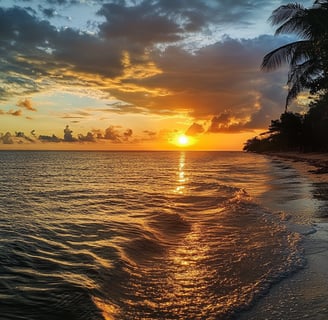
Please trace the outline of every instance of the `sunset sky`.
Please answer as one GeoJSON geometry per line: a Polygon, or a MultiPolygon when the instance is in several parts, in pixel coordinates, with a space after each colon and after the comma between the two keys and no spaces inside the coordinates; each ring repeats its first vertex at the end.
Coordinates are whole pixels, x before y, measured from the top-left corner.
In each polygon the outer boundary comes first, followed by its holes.
{"type": "MultiPolygon", "coordinates": [[[[270,73],[262,72],[260,66],[263,56],[271,50],[292,40],[290,36],[274,37],[274,29],[267,20],[272,11],[280,5],[293,1],[262,0],[58,0],[30,1],[0,0],[0,134],[0,149],[48,149],[163,150],[182,148],[197,150],[241,150],[245,141],[266,129],[272,119],[277,119],[285,107],[287,68],[270,73]],[[178,138],[181,134],[186,134],[187,140],[178,138]]],[[[307,7],[314,1],[296,1],[307,7]]]]}

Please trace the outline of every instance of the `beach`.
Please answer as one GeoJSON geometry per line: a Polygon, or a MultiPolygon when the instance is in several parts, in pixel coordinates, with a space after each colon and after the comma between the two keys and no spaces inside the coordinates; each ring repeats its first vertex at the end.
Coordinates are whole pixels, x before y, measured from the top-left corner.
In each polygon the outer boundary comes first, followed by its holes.
{"type": "MultiPolygon", "coordinates": [[[[270,289],[269,293],[261,299],[247,312],[241,315],[238,319],[243,320],[265,320],[278,319],[282,320],[311,319],[321,320],[328,318],[328,290],[328,208],[321,208],[320,214],[314,212],[309,216],[305,216],[301,214],[292,214],[289,218],[289,227],[294,230],[302,234],[303,239],[302,244],[306,261],[305,267],[291,276],[284,279],[270,289]]],[[[287,165],[291,165],[303,176],[317,186],[326,186],[320,191],[320,196],[326,199],[328,198],[327,188],[328,180],[328,167],[327,154],[271,153],[265,156],[282,161],[287,165]]]]}

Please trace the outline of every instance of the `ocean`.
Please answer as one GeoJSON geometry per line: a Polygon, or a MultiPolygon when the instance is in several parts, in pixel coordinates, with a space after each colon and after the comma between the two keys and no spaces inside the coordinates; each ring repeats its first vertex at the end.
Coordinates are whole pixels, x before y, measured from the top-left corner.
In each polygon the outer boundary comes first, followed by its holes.
{"type": "MultiPolygon", "coordinates": [[[[313,199],[308,185],[296,174],[294,169],[281,162],[260,155],[237,152],[121,152],[19,151],[0,151],[0,320],[36,320],[183,319],[235,319],[269,291],[271,286],[305,266],[300,234],[288,228],[288,212],[284,212],[284,203],[290,205],[301,199],[313,209],[313,199]]],[[[308,210],[303,204],[302,210],[308,210]]]]}

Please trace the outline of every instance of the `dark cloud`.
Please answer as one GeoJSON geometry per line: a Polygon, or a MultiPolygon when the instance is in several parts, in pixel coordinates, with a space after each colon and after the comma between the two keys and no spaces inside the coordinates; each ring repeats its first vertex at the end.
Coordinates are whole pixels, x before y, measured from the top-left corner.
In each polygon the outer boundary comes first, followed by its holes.
{"type": "Polygon", "coordinates": [[[133,134],[133,130],[131,129],[127,129],[123,134],[123,138],[126,142],[127,141],[131,138],[133,134]]]}
{"type": "Polygon", "coordinates": [[[0,141],[4,144],[13,144],[14,142],[10,133],[8,131],[7,133],[3,135],[4,134],[0,134],[0,141]]]}
{"type": "Polygon", "coordinates": [[[260,70],[260,65],[262,58],[267,51],[284,43],[289,40],[282,38],[278,39],[271,36],[261,36],[254,39],[244,39],[238,40],[227,37],[221,42],[207,46],[193,53],[174,47],[169,47],[165,52],[152,55],[155,62],[163,72],[157,75],[136,81],[141,86],[146,89],[156,91],[159,87],[163,94],[152,95],[150,99],[142,92],[123,93],[118,90],[111,90],[116,97],[127,100],[133,105],[142,106],[152,113],[165,114],[175,113],[180,110],[189,110],[189,114],[197,120],[207,120],[229,109],[238,122],[247,126],[246,118],[249,117],[248,122],[252,122],[254,129],[267,126],[269,117],[278,116],[283,108],[283,101],[286,93],[283,87],[286,80],[285,70],[281,70],[271,73],[265,73],[260,70]],[[251,119],[253,114],[257,114],[257,119],[251,119]]]}
{"type": "Polygon", "coordinates": [[[38,45],[46,42],[47,39],[55,34],[55,29],[46,21],[37,19],[22,8],[15,7],[13,8],[7,8],[9,9],[0,8],[0,40],[3,45],[8,48],[11,46],[18,49],[30,49],[30,54],[33,49],[32,45],[38,45]],[[27,44],[29,46],[23,46],[27,44]]]}
{"type": "Polygon", "coordinates": [[[104,4],[98,13],[106,18],[106,22],[100,25],[101,36],[109,39],[114,38],[121,38],[136,43],[140,43],[147,46],[159,42],[171,42],[180,40],[182,31],[178,23],[166,16],[160,15],[156,11],[156,5],[149,1],[142,1],[139,5],[127,7],[121,4],[110,3],[108,4],[104,4]]]}
{"type": "Polygon", "coordinates": [[[0,98],[5,99],[14,94],[28,94],[40,91],[54,83],[63,84],[73,86],[84,84],[95,85],[94,75],[98,74],[107,77],[119,76],[123,70],[121,62],[121,49],[108,41],[104,41],[97,37],[70,28],[58,29],[53,26],[47,21],[39,19],[22,8],[15,7],[6,9],[0,7],[0,50],[2,61],[0,68],[0,77],[6,89],[0,98]],[[91,76],[84,79],[74,73],[85,73],[91,76]]]}
{"type": "MultiPolygon", "coordinates": [[[[106,111],[120,113],[151,113],[163,115],[172,115],[179,111],[189,114],[197,123],[211,121],[210,131],[257,129],[266,127],[270,119],[277,117],[282,111],[285,93],[283,86],[286,80],[285,70],[269,74],[261,72],[260,66],[263,56],[272,49],[288,42],[289,38],[276,38],[266,35],[251,39],[234,39],[227,36],[219,41],[208,41],[212,44],[202,44],[204,37],[216,37],[211,27],[224,28],[230,25],[246,26],[253,23],[255,15],[270,7],[274,8],[284,1],[263,0],[235,1],[175,0],[111,1],[85,2],[97,6],[97,13],[102,19],[95,34],[71,28],[58,28],[40,17],[52,18],[57,7],[77,5],[78,1],[60,0],[48,0],[45,5],[39,8],[41,15],[33,9],[13,8],[0,8],[0,52],[1,56],[0,73],[1,84],[0,99],[5,100],[14,95],[27,96],[55,86],[94,88],[101,90],[107,95],[125,102],[110,106],[106,111]],[[187,50],[184,42],[189,38],[198,43],[199,49],[187,50]],[[220,119],[229,109],[229,126],[220,119]]],[[[105,133],[96,133],[113,142],[120,142],[127,137],[114,127],[108,127],[105,133]]],[[[31,111],[37,110],[25,98],[19,106],[31,111]]],[[[68,113],[65,118],[83,118],[89,115],[68,113]]],[[[20,116],[22,110],[0,112],[20,116]]],[[[65,141],[75,141],[80,140],[67,134],[65,141]]],[[[197,133],[196,123],[190,130],[191,134],[197,133]]]]}
{"type": "MultiPolygon", "coordinates": [[[[24,132],[18,131],[20,132],[15,132],[15,135],[16,137],[25,139],[26,141],[34,143],[35,141],[34,139],[30,138],[31,137],[25,135],[24,132]]],[[[22,142],[24,141],[19,140],[22,142]]]]}
{"type": "Polygon", "coordinates": [[[46,135],[41,135],[38,137],[41,142],[51,142],[58,143],[62,141],[63,140],[59,138],[55,135],[50,136],[46,135]]]}
{"type": "Polygon", "coordinates": [[[93,136],[97,139],[103,139],[103,133],[101,129],[93,129],[92,132],[93,136]]]}
{"type": "Polygon", "coordinates": [[[146,0],[139,1],[133,5],[127,5],[127,1],[114,1],[104,4],[98,13],[106,18],[106,22],[100,26],[100,30],[105,37],[118,37],[128,39],[135,42],[146,44],[162,42],[170,42],[182,39],[190,33],[207,30],[214,24],[222,28],[238,24],[240,28],[252,24],[255,16],[266,9],[278,6],[277,1],[269,0],[232,1],[178,0],[173,1],[161,0],[153,1],[146,0]]]}
{"type": "Polygon", "coordinates": [[[121,141],[121,135],[115,126],[109,126],[105,131],[103,138],[104,139],[109,140],[115,143],[120,143],[121,141]]]}
{"type": "Polygon", "coordinates": [[[73,3],[73,4],[77,2],[74,0],[75,1],[69,0],[71,1],[67,0],[46,0],[46,2],[52,5],[56,5],[54,4],[61,5],[65,5],[69,3],[73,3]]]}
{"type": "Polygon", "coordinates": [[[235,117],[233,113],[229,110],[227,110],[212,118],[211,121],[210,125],[207,131],[209,133],[231,133],[236,132],[245,131],[245,121],[243,121],[235,117]]]}
{"type": "Polygon", "coordinates": [[[110,125],[110,126],[103,131],[104,130],[98,129],[94,129],[90,135],[92,134],[93,138],[96,139],[108,140],[114,143],[131,142],[135,142],[133,138],[132,140],[133,134],[133,130],[131,129],[125,129],[122,133],[122,130],[118,130],[121,128],[118,126],[110,125]]]}
{"type": "Polygon", "coordinates": [[[61,61],[62,66],[69,67],[73,71],[87,73],[94,75],[99,75],[109,77],[113,77],[121,75],[123,71],[122,61],[122,51],[120,47],[108,41],[104,41],[94,36],[76,32],[75,30],[67,28],[67,29],[59,31],[56,39],[53,39],[54,47],[53,55],[59,63],[61,61]]]}
{"type": "Polygon", "coordinates": [[[74,138],[72,134],[73,133],[72,129],[71,131],[68,125],[67,125],[64,130],[64,141],[69,142],[76,142],[77,140],[78,139],[74,138]]]}
{"type": "MultiPolygon", "coordinates": [[[[39,135],[37,138],[35,130],[30,131],[30,136],[26,135],[21,131],[16,131],[14,135],[9,132],[5,133],[7,134],[0,133],[0,143],[4,144],[29,143],[34,143],[38,141],[45,143],[96,143],[102,140],[108,140],[114,143],[120,143],[124,142],[135,143],[139,140],[133,138],[133,129],[125,129],[124,131],[120,131],[118,126],[110,126],[104,131],[100,129],[95,129],[86,133],[85,135],[81,133],[77,134],[77,138],[73,136],[73,132],[67,124],[63,131],[63,137],[61,138],[54,134],[50,135],[39,135]]],[[[149,132],[148,136],[153,136],[154,133],[149,132]]],[[[147,140],[146,138],[141,140],[147,140]]]]}
{"type": "Polygon", "coordinates": [[[91,132],[89,132],[85,135],[81,134],[78,135],[78,140],[84,142],[96,142],[96,140],[93,133],[91,132]]]}
{"type": "Polygon", "coordinates": [[[56,10],[53,8],[40,8],[40,9],[47,18],[51,18],[55,16],[56,14],[56,10]]]}
{"type": "Polygon", "coordinates": [[[185,133],[187,135],[191,136],[195,136],[195,135],[203,133],[205,131],[204,127],[200,124],[196,123],[193,123],[187,130],[185,133]]]}

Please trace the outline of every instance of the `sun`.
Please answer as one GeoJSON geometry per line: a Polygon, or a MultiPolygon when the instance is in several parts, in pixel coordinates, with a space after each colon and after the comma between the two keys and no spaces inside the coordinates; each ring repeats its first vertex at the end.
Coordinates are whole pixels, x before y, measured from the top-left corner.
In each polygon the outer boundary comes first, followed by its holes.
{"type": "Polygon", "coordinates": [[[183,146],[187,146],[189,143],[190,142],[188,137],[182,134],[183,135],[179,135],[177,138],[178,145],[183,146]]]}
{"type": "Polygon", "coordinates": [[[194,144],[195,141],[194,140],[191,136],[188,136],[184,134],[180,134],[176,135],[173,141],[173,144],[179,147],[188,147],[194,144]]]}
{"type": "Polygon", "coordinates": [[[196,139],[194,137],[187,135],[183,133],[178,133],[171,137],[171,138],[169,141],[169,142],[177,147],[182,148],[188,148],[195,144],[196,143],[196,139]]]}

